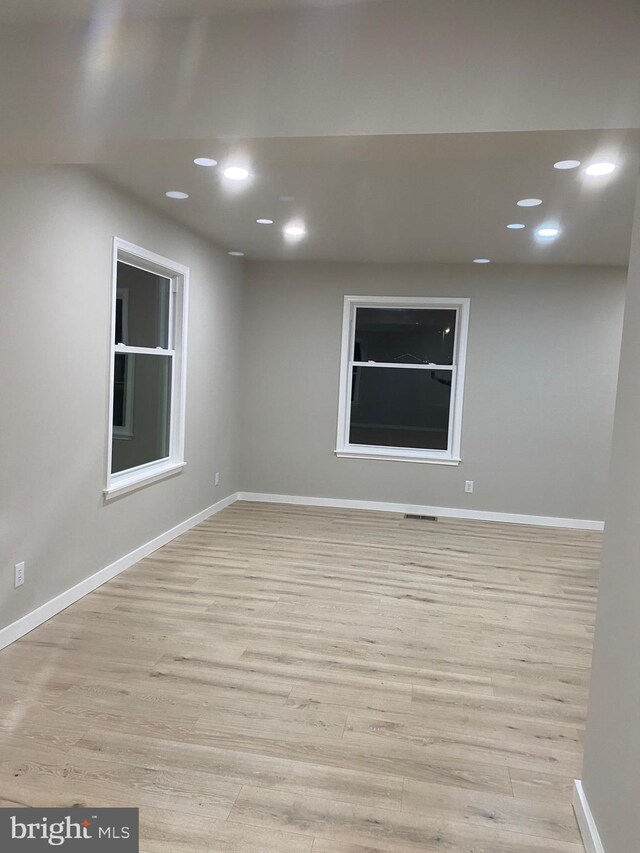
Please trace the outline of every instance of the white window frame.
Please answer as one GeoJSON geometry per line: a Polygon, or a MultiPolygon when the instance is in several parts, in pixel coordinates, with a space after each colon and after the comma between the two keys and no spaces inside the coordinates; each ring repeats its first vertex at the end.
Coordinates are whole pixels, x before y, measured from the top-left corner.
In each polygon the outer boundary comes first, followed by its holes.
{"type": "Polygon", "coordinates": [[[104,494],[106,498],[117,496],[178,473],[187,465],[184,458],[187,366],[187,330],[189,275],[189,268],[118,237],[114,237],[112,255],[112,282],[108,421],[107,428],[106,483],[104,494]],[[113,437],[117,435],[113,427],[114,375],[116,353],[156,355],[163,357],[172,356],[171,385],[171,400],[169,426],[169,454],[165,458],[111,474],[113,437]],[[153,348],[129,346],[115,342],[115,335],[118,262],[122,262],[171,280],[167,348],[153,348]]]}
{"type": "Polygon", "coordinates": [[[470,298],[361,296],[349,295],[344,297],[337,437],[335,455],[343,457],[449,465],[458,465],[461,460],[461,438],[464,385],[470,302],[470,298]],[[376,363],[377,367],[405,369],[448,370],[452,378],[448,444],[447,451],[370,445],[354,445],[349,443],[352,381],[354,366],[372,367],[371,363],[353,361],[357,308],[425,308],[457,311],[452,365],[376,363]]]}

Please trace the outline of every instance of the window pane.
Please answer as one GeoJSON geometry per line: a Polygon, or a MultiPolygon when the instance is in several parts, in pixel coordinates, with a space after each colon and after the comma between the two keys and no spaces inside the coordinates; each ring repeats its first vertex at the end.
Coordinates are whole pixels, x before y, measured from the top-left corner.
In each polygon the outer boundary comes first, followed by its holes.
{"type": "Polygon", "coordinates": [[[114,368],[114,427],[123,427],[128,435],[118,434],[115,429],[112,444],[112,474],[150,462],[165,458],[169,455],[172,356],[116,353],[114,368]]]}
{"type": "Polygon", "coordinates": [[[447,370],[436,371],[393,368],[353,367],[353,378],[349,443],[359,445],[374,445],[390,447],[442,450],[447,450],[450,408],[452,372],[447,370]]]}
{"type": "Polygon", "coordinates": [[[379,362],[453,364],[453,351],[456,316],[456,311],[447,309],[357,308],[354,350],[354,360],[379,362]]]}
{"type": "Polygon", "coordinates": [[[117,270],[117,286],[115,343],[121,343],[133,346],[154,348],[159,347],[168,348],[169,309],[170,295],[170,279],[118,261],[117,270]]]}
{"type": "Polygon", "coordinates": [[[116,354],[114,368],[113,411],[113,426],[117,428],[124,429],[129,427],[128,421],[130,420],[130,399],[128,399],[128,394],[132,389],[132,385],[127,382],[127,370],[130,370],[133,365],[133,360],[122,354],[116,354]]]}

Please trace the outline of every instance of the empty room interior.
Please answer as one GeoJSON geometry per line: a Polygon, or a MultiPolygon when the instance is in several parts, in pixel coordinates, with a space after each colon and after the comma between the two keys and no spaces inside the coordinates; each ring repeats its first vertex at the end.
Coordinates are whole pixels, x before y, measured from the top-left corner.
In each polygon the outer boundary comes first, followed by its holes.
{"type": "Polygon", "coordinates": [[[106,809],[135,809],[125,853],[632,853],[640,850],[640,6],[630,0],[49,0],[4,0],[0,5],[0,336],[0,848],[20,851],[32,838],[81,850],[85,842],[54,836],[47,809],[82,820],[86,840],[106,809]]]}

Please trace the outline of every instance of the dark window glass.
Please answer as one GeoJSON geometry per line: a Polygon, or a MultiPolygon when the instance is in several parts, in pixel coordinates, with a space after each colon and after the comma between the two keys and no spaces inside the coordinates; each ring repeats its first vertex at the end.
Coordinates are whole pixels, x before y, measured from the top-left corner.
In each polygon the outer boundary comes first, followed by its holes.
{"type": "Polygon", "coordinates": [[[357,308],[353,360],[393,363],[424,364],[453,364],[456,311],[447,309],[364,308],[357,308]]]}
{"type": "Polygon", "coordinates": [[[115,342],[137,347],[168,348],[170,279],[132,266],[123,262],[117,262],[117,286],[115,342]]]}
{"type": "Polygon", "coordinates": [[[113,426],[125,428],[125,415],[127,384],[126,380],[127,358],[124,354],[115,354],[114,377],[113,423],[113,426]]]}
{"type": "Polygon", "coordinates": [[[116,310],[115,333],[115,343],[124,343],[125,338],[123,326],[123,317],[124,313],[123,296],[117,296],[116,301],[116,310]]]}
{"type": "Polygon", "coordinates": [[[131,432],[129,440],[121,440],[114,434],[112,445],[112,474],[117,472],[168,457],[169,450],[172,356],[116,353],[114,369],[114,426],[126,426],[131,432]]]}
{"type": "Polygon", "coordinates": [[[448,444],[452,372],[447,370],[434,371],[421,369],[400,369],[376,367],[353,367],[353,377],[349,444],[439,450],[447,450],[448,444]]]}

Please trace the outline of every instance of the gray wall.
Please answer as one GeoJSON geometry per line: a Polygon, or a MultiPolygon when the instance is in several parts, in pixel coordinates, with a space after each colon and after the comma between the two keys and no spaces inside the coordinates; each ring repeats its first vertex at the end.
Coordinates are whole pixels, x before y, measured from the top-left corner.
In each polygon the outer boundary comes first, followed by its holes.
{"type": "Polygon", "coordinates": [[[0,626],[6,625],[101,568],[238,489],[236,418],[242,266],[200,239],[96,179],[80,166],[0,171],[0,338],[3,344],[0,381],[0,626]],[[104,503],[110,345],[111,241],[113,234],[191,267],[188,354],[186,468],[181,474],[104,503]],[[26,560],[26,584],[13,590],[13,564],[26,560]],[[219,488],[214,487],[214,472],[222,474],[219,488]]]}
{"type": "Polygon", "coordinates": [[[586,734],[583,783],[606,853],[633,853],[640,843],[640,480],[640,190],[639,185],[625,314],[608,497],[588,719],[586,734]]]}
{"type": "Polygon", "coordinates": [[[604,518],[603,496],[608,467],[623,308],[626,270],[617,268],[524,266],[446,266],[249,263],[243,328],[242,445],[241,481],[243,490],[281,494],[386,501],[597,520],[604,518]],[[462,440],[462,463],[459,467],[335,458],[342,306],[344,294],[424,295],[472,297],[462,440]],[[464,480],[475,480],[475,494],[464,494],[464,480]]]}

